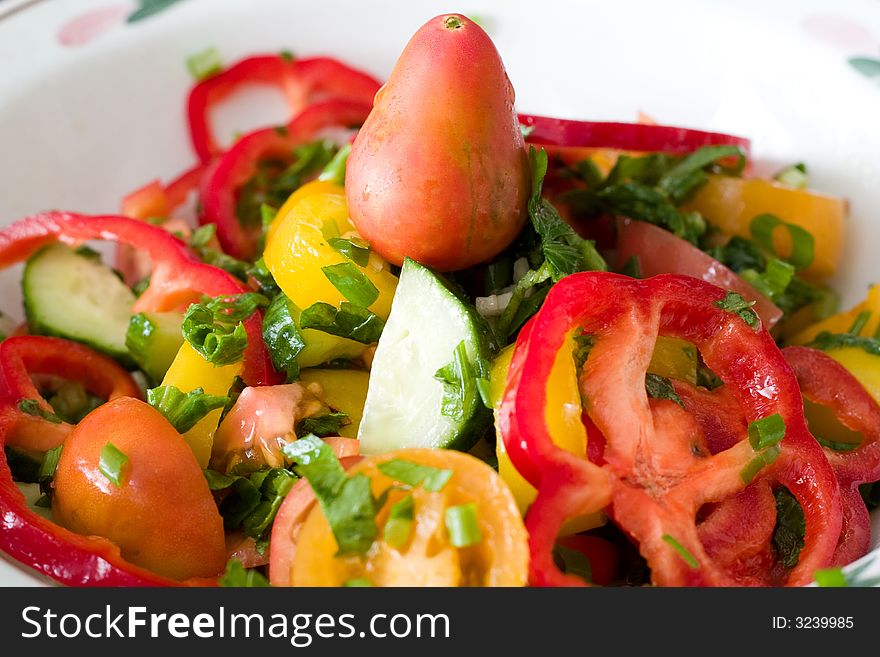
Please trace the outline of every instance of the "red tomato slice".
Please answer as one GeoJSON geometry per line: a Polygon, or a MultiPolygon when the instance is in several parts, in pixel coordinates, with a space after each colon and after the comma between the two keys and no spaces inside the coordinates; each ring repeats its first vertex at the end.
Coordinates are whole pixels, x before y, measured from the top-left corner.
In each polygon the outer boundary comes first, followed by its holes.
{"type": "Polygon", "coordinates": [[[769,330],[781,317],[783,312],[768,299],[729,268],[685,240],[663,229],[648,223],[621,217],[618,221],[618,235],[617,256],[619,266],[634,256],[639,263],[641,274],[645,278],[664,273],[680,274],[694,277],[738,293],[747,300],[756,302],[754,309],[769,330]]]}

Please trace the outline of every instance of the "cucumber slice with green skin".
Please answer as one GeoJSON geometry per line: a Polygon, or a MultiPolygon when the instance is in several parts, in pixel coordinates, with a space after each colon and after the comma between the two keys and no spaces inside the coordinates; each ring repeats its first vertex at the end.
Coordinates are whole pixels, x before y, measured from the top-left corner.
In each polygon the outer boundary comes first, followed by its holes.
{"type": "Polygon", "coordinates": [[[93,257],[80,254],[65,246],[56,244],[42,250],[30,258],[25,266],[22,283],[25,314],[32,333],[62,337],[83,343],[126,363],[131,361],[125,341],[135,296],[111,269],[93,257]]]}
{"type": "Polygon", "coordinates": [[[367,396],[358,436],[363,454],[377,454],[402,448],[428,447],[467,450],[482,436],[492,419],[479,394],[467,395],[458,414],[443,414],[445,384],[435,376],[452,361],[457,347],[463,345],[470,363],[485,361],[490,355],[488,333],[475,312],[459,299],[433,272],[408,258],[404,263],[390,313],[373,359],[367,396]]]}
{"type": "Polygon", "coordinates": [[[178,352],[184,340],[181,330],[183,314],[174,312],[140,313],[131,317],[126,337],[126,345],[134,361],[153,383],[158,385],[162,380],[178,352]]]}

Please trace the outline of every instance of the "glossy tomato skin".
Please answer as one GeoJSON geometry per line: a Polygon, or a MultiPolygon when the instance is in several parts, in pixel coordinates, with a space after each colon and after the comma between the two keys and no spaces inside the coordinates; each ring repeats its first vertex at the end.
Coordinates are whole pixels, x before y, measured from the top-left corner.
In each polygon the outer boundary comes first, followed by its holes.
{"type": "Polygon", "coordinates": [[[212,577],[222,573],[226,561],[223,522],[203,474],[189,446],[160,413],[144,402],[123,396],[105,404],[84,418],[66,440],[56,472],[52,511],[56,522],[76,533],[105,537],[119,546],[123,558],[134,564],[171,578],[181,580],[193,577],[212,577]],[[121,484],[118,488],[101,472],[99,466],[101,451],[110,442],[129,458],[121,484]]]}
{"type": "Polygon", "coordinates": [[[477,25],[463,16],[451,14],[432,18],[414,35],[401,55],[387,83],[376,96],[374,108],[356,138],[347,164],[346,191],[351,218],[362,236],[387,260],[401,266],[405,255],[441,271],[459,270],[487,260],[502,251],[518,234],[527,217],[526,202],[529,186],[527,157],[514,106],[514,93],[499,55],[488,35],[477,25]]]}

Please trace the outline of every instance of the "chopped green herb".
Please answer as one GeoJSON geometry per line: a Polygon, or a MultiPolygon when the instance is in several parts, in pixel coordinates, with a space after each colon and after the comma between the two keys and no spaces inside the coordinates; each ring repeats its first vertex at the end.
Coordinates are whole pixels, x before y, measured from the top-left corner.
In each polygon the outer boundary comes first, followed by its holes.
{"type": "Polygon", "coordinates": [[[656,186],[658,190],[664,193],[676,205],[683,203],[687,198],[708,181],[708,177],[704,169],[721,159],[731,157],[737,157],[737,163],[729,173],[736,175],[742,172],[746,161],[745,154],[738,146],[707,146],[692,152],[674,166],[660,178],[656,186]]]}
{"type": "Polygon", "coordinates": [[[872,355],[880,355],[880,339],[869,337],[854,335],[850,333],[838,334],[831,334],[825,330],[817,335],[814,339],[808,346],[825,351],[848,347],[858,348],[872,355]]]}
{"type": "Polygon", "coordinates": [[[699,569],[700,565],[697,559],[677,540],[672,536],[668,534],[662,535],[662,540],[671,546],[679,555],[686,564],[692,569],[699,569]]]}
{"type": "Polygon", "coordinates": [[[299,421],[296,426],[296,431],[297,435],[313,434],[320,437],[329,436],[335,436],[339,435],[339,430],[344,426],[351,424],[350,416],[344,412],[332,412],[325,415],[305,418],[299,421]]]}
{"type": "Polygon", "coordinates": [[[187,69],[194,79],[198,81],[202,81],[215,75],[223,70],[223,64],[221,56],[216,48],[211,47],[191,55],[186,58],[187,69]]]}
{"type": "Polygon", "coordinates": [[[332,182],[340,186],[344,186],[345,181],[347,160],[351,152],[351,144],[344,144],[337,152],[324,168],[318,177],[319,180],[332,182]]]}
{"type": "Polygon", "coordinates": [[[405,545],[409,539],[413,528],[415,506],[412,495],[407,495],[390,507],[389,515],[383,530],[383,534],[385,542],[392,547],[399,549],[405,545]]]}
{"type": "Polygon", "coordinates": [[[629,257],[621,268],[620,273],[633,278],[642,279],[640,260],[634,255],[629,257]]]}
{"type": "Polygon", "coordinates": [[[285,62],[290,63],[295,60],[295,56],[293,52],[289,50],[283,50],[278,54],[285,62]]]}
{"type": "Polygon", "coordinates": [[[99,468],[100,472],[112,483],[118,488],[122,486],[125,478],[125,473],[129,460],[127,456],[111,443],[107,442],[102,449],[100,453],[99,468]]]}
{"type": "Polygon", "coordinates": [[[356,238],[330,238],[327,243],[344,256],[361,267],[366,267],[369,261],[370,247],[368,243],[363,240],[356,238]]]}
{"type": "Polygon", "coordinates": [[[463,419],[467,411],[472,408],[475,400],[478,396],[483,397],[479,389],[478,381],[482,380],[488,383],[488,367],[485,363],[472,361],[468,355],[465,341],[461,341],[454,350],[452,361],[440,369],[435,373],[434,378],[442,382],[444,387],[440,413],[457,421],[463,419]]]}
{"type": "Polygon", "coordinates": [[[307,345],[297,325],[296,316],[296,310],[292,303],[283,293],[279,293],[273,300],[264,314],[262,326],[262,335],[274,367],[278,372],[286,372],[288,381],[298,378],[299,368],[297,358],[307,345]]]}
{"type": "Polygon", "coordinates": [[[367,344],[377,342],[384,327],[384,321],[374,313],[363,307],[346,302],[341,302],[339,310],[328,304],[319,301],[301,312],[300,319],[300,328],[305,329],[314,329],[367,344]]]}
{"type": "Polygon", "coordinates": [[[847,332],[848,334],[855,335],[859,335],[869,320],[871,315],[870,310],[866,310],[859,313],[851,326],[847,332]]]}
{"type": "Polygon", "coordinates": [[[760,246],[771,253],[776,253],[773,241],[773,232],[781,226],[787,230],[791,238],[792,250],[787,260],[799,271],[808,267],[814,259],[814,239],[812,235],[800,226],[782,221],[779,217],[771,214],[762,214],[753,218],[750,225],[751,238],[760,246]]]}
{"type": "Polygon", "coordinates": [[[827,440],[817,435],[814,436],[819,444],[827,448],[837,452],[848,452],[857,449],[861,443],[857,442],[843,442],[827,440]]]}
{"type": "Polygon", "coordinates": [[[331,528],[339,549],[337,556],[364,554],[368,551],[378,533],[375,520],[378,504],[371,491],[370,479],[361,473],[348,477],[331,448],[315,436],[306,436],[285,446],[284,451],[286,456],[297,463],[297,469],[309,482],[331,528]]]}
{"type": "Polygon", "coordinates": [[[260,501],[251,512],[243,519],[241,524],[244,535],[258,539],[268,540],[268,533],[282,503],[299,478],[284,468],[274,468],[270,470],[254,473],[250,478],[251,483],[260,490],[260,501]]]}
{"type": "Polygon", "coordinates": [[[742,481],[747,485],[751,483],[756,475],[765,467],[773,463],[779,457],[781,450],[778,446],[774,445],[757,454],[742,470],[740,474],[742,481]]]}
{"type": "Polygon", "coordinates": [[[209,362],[217,366],[231,364],[241,359],[247,344],[247,336],[242,322],[258,309],[267,305],[268,301],[265,296],[252,292],[242,294],[221,296],[212,299],[206,298],[202,303],[190,305],[185,314],[181,328],[185,339],[209,362]]]}
{"type": "Polygon", "coordinates": [[[199,387],[185,394],[175,386],[161,386],[147,391],[147,397],[148,403],[159,411],[180,434],[187,432],[209,413],[216,409],[222,409],[228,401],[228,397],[205,394],[203,387],[199,387]]]}
{"type": "Polygon", "coordinates": [[[376,301],[379,295],[378,289],[356,265],[351,262],[346,262],[322,267],[323,273],[331,283],[348,301],[357,306],[366,308],[376,301]]]}
{"type": "Polygon", "coordinates": [[[463,548],[479,543],[482,539],[475,502],[449,507],[445,510],[445,525],[449,535],[450,542],[454,547],[463,548]]]}
{"type": "Polygon", "coordinates": [[[280,289],[277,285],[263,258],[259,258],[248,270],[249,276],[258,284],[260,293],[269,298],[273,298],[280,293],[280,289]]]}
{"type": "Polygon", "coordinates": [[[430,492],[439,492],[444,488],[453,475],[453,471],[448,469],[440,469],[420,464],[404,459],[393,459],[379,464],[378,468],[385,476],[413,487],[422,485],[424,489],[430,492]]]}
{"type": "Polygon", "coordinates": [[[204,469],[203,472],[209,487],[209,489],[213,491],[224,490],[233,485],[241,477],[233,475],[228,475],[209,469],[204,469]]]}
{"type": "Polygon", "coordinates": [[[657,399],[669,400],[674,402],[684,409],[684,404],[681,399],[677,394],[672,384],[668,378],[648,372],[646,375],[645,382],[645,386],[648,396],[657,399]]]}
{"type": "Polygon", "coordinates": [[[373,587],[372,583],[369,579],[365,578],[355,578],[348,580],[344,583],[343,587],[373,587]]]}
{"type": "Polygon", "coordinates": [[[772,536],[772,543],[781,565],[786,568],[792,568],[797,565],[800,553],[804,545],[804,539],[806,527],[804,512],[796,497],[784,486],[774,491],[776,507],[776,524],[772,536]]]}
{"type": "Polygon", "coordinates": [[[218,583],[220,587],[233,587],[237,588],[246,587],[269,587],[270,585],[265,576],[255,569],[245,569],[241,562],[236,559],[232,559],[227,564],[224,575],[219,579],[218,583]]]}
{"type": "Polygon", "coordinates": [[[760,327],[760,320],[755,312],[751,307],[755,305],[755,301],[748,302],[740,295],[729,290],[724,298],[714,303],[714,305],[728,312],[735,314],[745,321],[748,326],[756,330],[760,327]]]}
{"type": "Polygon", "coordinates": [[[778,182],[797,189],[806,189],[809,184],[809,178],[807,168],[805,164],[801,162],[786,167],[775,174],[773,178],[778,182]]]}
{"type": "Polygon", "coordinates": [[[39,417],[53,424],[59,424],[63,421],[54,412],[45,410],[37,399],[24,399],[19,402],[17,406],[19,410],[29,415],[39,417]]]}
{"type": "Polygon", "coordinates": [[[819,587],[848,587],[849,585],[843,572],[839,567],[833,567],[816,570],[814,573],[814,579],[819,587]]]}
{"type": "Polygon", "coordinates": [[[749,423],[748,428],[748,435],[750,443],[753,449],[758,450],[762,450],[775,445],[782,441],[785,436],[786,430],[785,422],[779,413],[774,414],[749,423]]]}
{"type": "Polygon", "coordinates": [[[571,549],[557,543],[554,547],[553,552],[554,560],[559,568],[565,573],[579,577],[587,583],[592,583],[592,574],[590,561],[585,554],[577,550],[571,549]]]}

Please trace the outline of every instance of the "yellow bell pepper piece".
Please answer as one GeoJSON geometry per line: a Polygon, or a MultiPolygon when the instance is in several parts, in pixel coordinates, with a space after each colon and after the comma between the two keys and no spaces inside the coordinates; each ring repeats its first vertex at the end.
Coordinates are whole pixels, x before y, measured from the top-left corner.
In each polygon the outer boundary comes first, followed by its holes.
{"type": "MultiPolygon", "coordinates": [[[[785,222],[800,226],[814,236],[815,260],[803,273],[812,279],[825,279],[836,271],[842,255],[844,226],[848,209],[845,199],[828,196],[811,191],[798,189],[763,179],[745,179],[714,175],[709,180],[683,208],[687,211],[699,211],[712,224],[727,234],[750,238],[751,221],[755,216],[766,213],[775,215],[785,222]]],[[[786,230],[776,230],[774,234],[774,244],[779,254],[790,253],[790,238],[786,230]]]]}
{"type": "MultiPolygon", "coordinates": [[[[562,349],[557,356],[548,380],[547,393],[546,421],[555,444],[575,454],[586,456],[587,435],[581,420],[581,401],[571,349],[562,349]]],[[[496,454],[499,466],[499,474],[511,490],[520,512],[524,515],[536,497],[537,491],[513,466],[500,435],[496,443],[496,454]]],[[[503,394],[507,372],[515,347],[511,345],[501,352],[494,362],[490,374],[490,396],[496,412],[503,394]]],[[[562,529],[562,535],[570,535],[603,525],[606,520],[604,513],[600,512],[569,520],[562,529]]]]}
{"type": "Polygon", "coordinates": [[[648,372],[668,378],[682,380],[696,385],[698,359],[696,347],[691,343],[681,339],[659,336],[656,342],[655,347],[649,367],[648,372]]]}
{"type": "Polygon", "coordinates": [[[362,355],[369,345],[352,340],[333,335],[317,329],[301,329],[299,322],[300,309],[293,307],[291,311],[291,315],[305,343],[305,347],[297,356],[297,362],[301,368],[307,368],[316,367],[335,359],[355,359],[362,355]]]}
{"type": "Polygon", "coordinates": [[[344,194],[344,188],[330,181],[314,180],[303,185],[296,189],[279,209],[274,220],[267,230],[266,235],[266,240],[268,241],[280,223],[280,219],[288,214],[293,207],[303,199],[313,194],[320,193],[325,193],[344,194]]]}
{"type": "Polygon", "coordinates": [[[358,236],[350,220],[344,193],[322,192],[307,195],[292,206],[286,214],[277,218],[278,225],[267,240],[263,256],[266,264],[279,286],[295,305],[304,310],[316,302],[323,302],[338,308],[345,298],[323,273],[322,267],[345,263],[355,265],[378,289],[378,297],[368,308],[383,319],[387,319],[397,282],[388,265],[380,256],[371,251],[366,267],[361,267],[346,258],[328,243],[330,238],[358,236]]]}
{"type": "MultiPolygon", "coordinates": [[[[174,386],[186,393],[199,387],[203,388],[205,393],[213,395],[226,395],[234,381],[235,377],[240,375],[242,368],[242,361],[224,366],[215,366],[203,358],[186,340],[181,346],[162,382],[162,386],[174,386]]],[[[200,467],[206,468],[210,458],[214,437],[223,409],[216,409],[210,412],[183,435],[195,455],[200,467]]]]}
{"type": "Polygon", "coordinates": [[[339,432],[343,437],[356,438],[366,398],[369,379],[369,375],[366,371],[323,369],[305,369],[300,372],[300,381],[304,384],[319,383],[324,391],[320,396],[326,404],[336,410],[348,413],[351,423],[341,428],[339,432]]]}
{"type": "Polygon", "coordinates": [[[873,336],[880,326],[880,285],[875,285],[870,288],[865,300],[851,309],[834,315],[812,325],[794,336],[790,341],[794,344],[806,344],[814,340],[819,333],[826,331],[833,334],[845,333],[850,329],[858,316],[865,311],[869,311],[870,315],[860,334],[873,336]]]}

